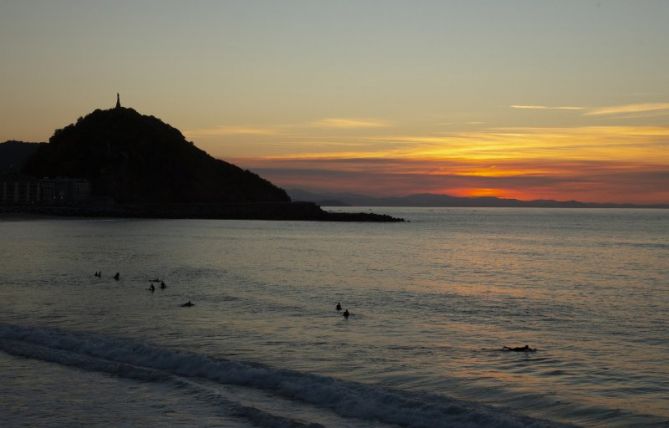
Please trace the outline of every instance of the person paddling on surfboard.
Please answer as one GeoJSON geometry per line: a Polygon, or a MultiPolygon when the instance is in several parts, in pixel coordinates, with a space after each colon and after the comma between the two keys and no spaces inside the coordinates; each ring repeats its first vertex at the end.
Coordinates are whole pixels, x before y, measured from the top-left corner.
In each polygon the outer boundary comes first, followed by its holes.
{"type": "Polygon", "coordinates": [[[536,348],[531,348],[527,345],[526,345],[522,347],[511,347],[505,346],[501,349],[504,351],[511,352],[536,352],[536,348]]]}

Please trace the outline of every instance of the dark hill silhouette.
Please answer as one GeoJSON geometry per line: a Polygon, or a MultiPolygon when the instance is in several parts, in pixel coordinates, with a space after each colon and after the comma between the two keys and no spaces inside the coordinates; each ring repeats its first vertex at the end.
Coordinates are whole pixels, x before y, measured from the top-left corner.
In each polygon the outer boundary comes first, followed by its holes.
{"type": "Polygon", "coordinates": [[[290,202],[286,192],[253,173],[221,160],[215,159],[186,140],[180,131],[152,116],[143,115],[130,108],[118,107],[110,110],[96,110],[74,123],[56,131],[47,144],[42,145],[28,161],[23,172],[36,177],[50,176],[87,178],[91,181],[93,195],[111,197],[119,204],[249,203],[262,202],[290,202]]]}
{"type": "Polygon", "coordinates": [[[12,140],[0,144],[0,174],[7,174],[20,172],[28,158],[33,155],[42,143],[31,143],[12,140]]]}

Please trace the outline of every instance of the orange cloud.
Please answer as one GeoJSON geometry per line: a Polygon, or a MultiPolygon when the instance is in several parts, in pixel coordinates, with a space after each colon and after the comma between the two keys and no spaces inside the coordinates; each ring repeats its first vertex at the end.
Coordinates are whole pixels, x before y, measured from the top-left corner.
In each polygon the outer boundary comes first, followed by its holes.
{"type": "Polygon", "coordinates": [[[606,127],[542,128],[500,128],[474,132],[464,132],[444,135],[373,137],[380,141],[387,141],[395,143],[404,143],[405,147],[394,151],[389,155],[400,155],[412,158],[460,158],[481,160],[543,158],[585,160],[590,159],[599,160],[644,161],[649,159],[658,160],[669,163],[669,150],[665,150],[669,143],[669,127],[632,127],[610,126],[606,127]]]}
{"type": "Polygon", "coordinates": [[[575,200],[604,202],[669,203],[669,166],[660,164],[611,161],[564,161],[552,159],[534,160],[497,160],[494,164],[484,161],[456,159],[447,160],[380,158],[352,158],[348,159],[241,159],[236,161],[285,187],[335,192],[350,192],[377,195],[402,195],[414,193],[434,193],[461,196],[492,196],[514,198],[526,200],[535,199],[575,200]]]}
{"type": "Polygon", "coordinates": [[[669,203],[669,126],[601,126],[597,127],[543,128],[533,127],[499,128],[448,133],[348,136],[339,141],[332,137],[293,140],[286,148],[295,151],[264,158],[236,159],[236,163],[253,170],[282,186],[319,190],[356,192],[378,195],[398,195],[423,192],[473,196],[490,195],[523,199],[549,199],[606,202],[669,203]]]}

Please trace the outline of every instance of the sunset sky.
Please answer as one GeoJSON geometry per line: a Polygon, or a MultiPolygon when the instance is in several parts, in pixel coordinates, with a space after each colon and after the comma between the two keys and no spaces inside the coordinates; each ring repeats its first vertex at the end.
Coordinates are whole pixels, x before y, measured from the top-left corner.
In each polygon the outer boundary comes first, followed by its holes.
{"type": "Polygon", "coordinates": [[[119,91],[123,105],[153,115],[182,130],[188,139],[211,154],[250,169],[284,187],[381,195],[400,195],[425,192],[457,195],[614,202],[669,203],[669,0],[540,0],[384,1],[380,0],[294,1],[70,1],[0,0],[0,140],[46,141],[55,130],[98,108],[111,108],[119,91]]]}

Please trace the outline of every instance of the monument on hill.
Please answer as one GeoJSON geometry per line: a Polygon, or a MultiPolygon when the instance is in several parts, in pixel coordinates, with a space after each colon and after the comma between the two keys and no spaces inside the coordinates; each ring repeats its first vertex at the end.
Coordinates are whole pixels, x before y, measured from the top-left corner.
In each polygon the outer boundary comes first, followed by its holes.
{"type": "Polygon", "coordinates": [[[117,93],[117,99],[115,108],[118,109],[122,108],[121,107],[120,100],[120,95],[121,94],[117,93]]]}

